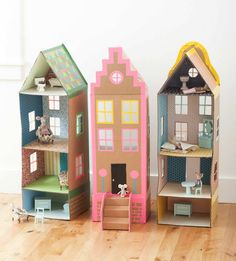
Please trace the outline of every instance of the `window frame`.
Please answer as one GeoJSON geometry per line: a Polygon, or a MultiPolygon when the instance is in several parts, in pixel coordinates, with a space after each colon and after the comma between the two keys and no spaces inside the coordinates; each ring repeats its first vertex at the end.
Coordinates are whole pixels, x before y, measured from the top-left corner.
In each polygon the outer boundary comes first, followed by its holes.
{"type": "Polygon", "coordinates": [[[96,123],[99,124],[113,124],[114,122],[114,107],[113,100],[96,100],[96,123]],[[109,103],[107,102],[111,102],[111,111],[107,111],[106,108],[106,103],[109,103]],[[104,117],[104,121],[100,121],[99,118],[99,114],[100,114],[102,113],[104,117]],[[104,110],[99,110],[99,103],[103,103],[104,110]],[[106,119],[107,115],[108,115],[111,114],[111,121],[107,121],[106,119]]]}
{"type": "Polygon", "coordinates": [[[188,115],[188,96],[186,95],[175,95],[175,114],[180,115],[188,115]],[[178,97],[179,99],[180,97],[180,103],[179,103],[176,101],[178,97]],[[186,108],[186,112],[185,114],[184,108],[186,108]],[[178,109],[179,107],[179,112],[176,111],[178,111],[177,107],[178,109]],[[186,99],[186,103],[184,103],[185,101],[186,99]]]}
{"type": "Polygon", "coordinates": [[[34,131],[36,128],[36,119],[35,112],[34,110],[30,112],[29,111],[28,116],[29,131],[29,132],[34,131]]]}
{"type": "Polygon", "coordinates": [[[38,167],[38,162],[37,153],[36,151],[32,153],[31,153],[29,158],[30,160],[30,174],[31,174],[37,171],[38,167]]]}
{"type": "Polygon", "coordinates": [[[61,125],[60,118],[58,117],[54,117],[50,116],[49,119],[49,124],[50,128],[52,131],[53,135],[58,136],[62,135],[61,134],[61,125]],[[56,119],[58,119],[59,124],[57,127],[56,123],[56,119]],[[51,123],[53,120],[53,126],[51,123]],[[59,133],[58,131],[59,129],[59,133]]]}
{"type": "Polygon", "coordinates": [[[81,113],[77,113],[76,116],[76,136],[79,136],[83,134],[84,132],[84,116],[82,112],[81,113]],[[81,118],[81,121],[78,120],[81,118]]]}
{"type": "Polygon", "coordinates": [[[112,72],[111,73],[109,78],[112,83],[112,84],[117,85],[121,84],[123,82],[124,78],[123,73],[117,70],[116,70],[112,72]],[[115,80],[114,77],[115,74],[117,74],[121,77],[116,76],[115,80]],[[120,81],[117,80],[120,79],[120,81]]]}
{"type": "Polygon", "coordinates": [[[188,123],[186,122],[175,122],[175,131],[176,141],[181,142],[187,142],[188,140],[188,123]],[[180,130],[177,130],[177,124],[180,124],[180,130]],[[186,127],[186,131],[183,130],[183,125],[187,126],[186,127]],[[184,132],[186,135],[186,139],[183,139],[184,135],[183,136],[184,132]],[[177,135],[177,132],[181,134],[179,135],[177,135]],[[181,137],[179,140],[178,136],[181,137]]]}
{"type": "Polygon", "coordinates": [[[122,124],[139,124],[139,101],[138,99],[136,100],[122,100],[122,104],[121,108],[122,114],[122,124]],[[125,103],[128,103],[129,110],[128,111],[124,111],[124,107],[125,103]],[[134,112],[133,113],[132,108],[133,104],[137,104],[136,111],[134,112]],[[129,121],[126,121],[125,118],[126,115],[129,115],[129,121]],[[137,121],[133,121],[133,116],[137,116],[137,121]]]}
{"type": "Polygon", "coordinates": [[[113,128],[99,128],[97,132],[98,150],[98,151],[103,152],[113,152],[114,150],[114,137],[113,128]],[[111,139],[107,139],[107,133],[105,132],[110,131],[111,131],[111,139]],[[104,145],[105,149],[101,149],[100,141],[101,143],[101,141],[105,142],[105,147],[104,145]],[[104,131],[104,134],[105,138],[103,139],[99,138],[101,137],[100,134],[101,131],[104,131]],[[109,142],[110,141],[112,145],[111,144],[111,149],[106,149],[108,148],[108,144],[107,146],[106,142],[109,142]]]}
{"type": "Polygon", "coordinates": [[[78,179],[82,177],[83,175],[84,177],[84,156],[82,152],[81,154],[77,155],[75,159],[75,178],[78,179]]]}
{"type": "Polygon", "coordinates": [[[203,115],[210,116],[212,115],[212,96],[206,95],[199,95],[199,115],[203,115]],[[210,114],[206,113],[206,109],[209,108],[210,108],[210,114]],[[211,102],[209,103],[211,104],[207,104],[207,98],[209,97],[211,102]],[[201,103],[202,99],[203,97],[204,99],[203,103],[201,103]],[[203,112],[202,113],[201,108],[203,108],[203,112]]]}
{"type": "Polygon", "coordinates": [[[56,110],[56,111],[60,110],[60,96],[56,95],[49,95],[48,98],[48,106],[49,110],[56,110]],[[56,105],[58,105],[58,109],[57,107],[56,105]]]}
{"type": "Polygon", "coordinates": [[[125,152],[138,152],[139,150],[139,141],[138,130],[136,127],[135,129],[133,128],[128,129],[124,128],[123,130],[122,128],[122,151],[125,152]],[[128,131],[129,131],[129,139],[126,139],[125,136],[125,132],[128,131]],[[136,132],[136,136],[134,140],[132,137],[132,133],[130,132],[134,131],[136,132]],[[136,148],[134,151],[132,148],[132,142],[135,142],[136,146],[136,148]],[[130,146],[125,146],[125,142],[126,142],[130,143],[128,145],[130,146]],[[125,147],[127,147],[130,149],[125,149],[125,147]]]}

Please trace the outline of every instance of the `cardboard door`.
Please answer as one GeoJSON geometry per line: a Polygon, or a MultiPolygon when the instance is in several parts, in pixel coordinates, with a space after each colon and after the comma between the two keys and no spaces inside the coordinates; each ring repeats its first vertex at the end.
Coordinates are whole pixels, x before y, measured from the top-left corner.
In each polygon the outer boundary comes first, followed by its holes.
{"type": "Polygon", "coordinates": [[[119,184],[126,184],[126,164],[113,164],[111,165],[112,181],[112,194],[116,194],[121,190],[118,187],[119,184]]]}

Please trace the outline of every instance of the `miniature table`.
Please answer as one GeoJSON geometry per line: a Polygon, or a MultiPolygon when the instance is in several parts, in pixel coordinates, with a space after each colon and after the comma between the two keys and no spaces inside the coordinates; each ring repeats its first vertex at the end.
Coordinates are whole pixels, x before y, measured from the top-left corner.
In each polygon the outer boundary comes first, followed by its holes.
{"type": "Polygon", "coordinates": [[[181,182],[182,187],[185,187],[186,189],[186,193],[187,195],[191,195],[191,188],[195,186],[195,182],[189,181],[183,181],[185,182],[181,182]]]}

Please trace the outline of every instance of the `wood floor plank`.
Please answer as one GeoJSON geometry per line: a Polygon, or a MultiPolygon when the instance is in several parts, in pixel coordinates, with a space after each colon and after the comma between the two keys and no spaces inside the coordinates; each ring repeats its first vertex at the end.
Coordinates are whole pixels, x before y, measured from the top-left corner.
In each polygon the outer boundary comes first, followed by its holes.
{"type": "Polygon", "coordinates": [[[156,217],[155,202],[152,202],[152,213],[148,223],[144,225],[138,224],[132,225],[131,232],[125,231],[102,231],[100,222],[91,222],[91,212],[89,211],[80,216],[77,220],[69,221],[45,220],[45,224],[34,224],[34,219],[30,218],[29,222],[25,221],[19,224],[17,221],[12,222],[9,204],[12,202],[19,206],[21,205],[21,199],[20,195],[16,195],[0,194],[0,261],[39,261],[64,260],[79,261],[163,261],[236,261],[236,204],[219,204],[215,226],[212,228],[179,227],[175,226],[157,225],[156,217]]]}

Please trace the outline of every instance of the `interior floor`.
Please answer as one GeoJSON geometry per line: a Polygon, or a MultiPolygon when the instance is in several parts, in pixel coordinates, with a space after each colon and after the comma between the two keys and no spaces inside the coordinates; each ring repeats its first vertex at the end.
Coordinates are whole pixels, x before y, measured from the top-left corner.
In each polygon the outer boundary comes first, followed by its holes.
{"type": "Polygon", "coordinates": [[[48,176],[44,176],[40,178],[32,183],[24,187],[23,189],[38,191],[55,193],[64,194],[68,194],[68,188],[64,186],[63,185],[61,190],[60,187],[59,181],[57,176],[49,175],[48,176]]]}

